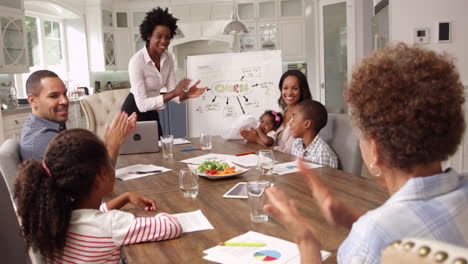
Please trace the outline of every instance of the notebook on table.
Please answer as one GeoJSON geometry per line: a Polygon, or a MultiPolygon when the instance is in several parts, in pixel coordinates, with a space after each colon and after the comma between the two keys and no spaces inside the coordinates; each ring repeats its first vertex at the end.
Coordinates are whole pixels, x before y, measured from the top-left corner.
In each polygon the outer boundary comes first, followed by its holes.
{"type": "Polygon", "coordinates": [[[136,123],[136,127],[135,131],[126,138],[125,143],[121,146],[120,150],[120,154],[127,154],[146,153],[159,152],[158,137],[158,126],[157,121],[141,121],[136,123]]]}

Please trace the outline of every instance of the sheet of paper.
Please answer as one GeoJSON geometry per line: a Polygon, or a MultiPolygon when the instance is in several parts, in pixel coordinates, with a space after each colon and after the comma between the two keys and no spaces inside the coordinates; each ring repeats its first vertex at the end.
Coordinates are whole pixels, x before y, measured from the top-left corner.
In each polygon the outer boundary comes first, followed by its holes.
{"type": "Polygon", "coordinates": [[[200,164],[204,161],[213,160],[232,160],[230,159],[234,156],[231,155],[221,154],[212,153],[208,153],[210,154],[207,154],[195,157],[188,159],[180,161],[182,162],[192,164],[200,164]]]}
{"type": "Polygon", "coordinates": [[[128,180],[134,179],[151,175],[164,172],[166,172],[172,170],[164,167],[161,167],[150,164],[149,165],[137,164],[138,165],[127,166],[129,167],[121,168],[116,170],[116,178],[120,179],[125,181],[128,180]],[[136,172],[147,172],[149,173],[145,173],[139,174],[136,172]],[[162,172],[155,172],[153,171],[158,171],[159,170],[162,172]]]}
{"type": "Polygon", "coordinates": [[[257,166],[257,164],[258,156],[255,154],[247,154],[249,155],[239,156],[234,156],[234,154],[231,158],[231,161],[242,166],[247,167],[257,166]]]}
{"type": "Polygon", "coordinates": [[[214,229],[214,228],[205,216],[201,211],[201,210],[185,213],[173,214],[172,216],[176,217],[181,225],[184,233],[189,232],[191,232],[203,230],[214,229]]]}
{"type": "MultiPolygon", "coordinates": [[[[226,264],[244,263],[251,264],[258,263],[262,261],[274,261],[270,263],[299,264],[300,262],[300,256],[298,248],[296,244],[291,242],[256,232],[250,231],[249,232],[229,240],[228,242],[255,242],[264,243],[267,245],[262,247],[222,246],[218,246],[205,250],[204,253],[207,254],[204,259],[215,262],[226,264]]],[[[327,258],[331,253],[325,251],[321,251],[323,260],[327,258]]]]}
{"type": "MultiPolygon", "coordinates": [[[[276,164],[273,170],[273,173],[281,175],[290,173],[297,172],[298,170],[296,161],[292,161],[292,162],[283,163],[279,164],[276,164]]],[[[305,161],[306,167],[311,168],[319,168],[324,166],[312,163],[306,162],[305,161]]]]}
{"type": "MultiPolygon", "coordinates": [[[[184,138],[175,138],[173,142],[174,146],[175,145],[190,144],[192,142],[184,138]]],[[[158,142],[158,143],[161,148],[161,141],[158,142]]]]}

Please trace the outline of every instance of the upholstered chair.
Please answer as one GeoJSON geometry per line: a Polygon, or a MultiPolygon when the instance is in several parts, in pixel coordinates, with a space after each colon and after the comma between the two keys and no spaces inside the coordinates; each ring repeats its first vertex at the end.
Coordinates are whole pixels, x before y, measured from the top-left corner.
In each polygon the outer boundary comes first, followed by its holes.
{"type": "Polygon", "coordinates": [[[406,238],[401,241],[398,241],[388,246],[383,250],[381,260],[382,264],[426,264],[468,264],[468,248],[453,245],[448,243],[426,239],[416,238],[406,238]]]}
{"type": "Polygon", "coordinates": [[[115,114],[120,110],[123,103],[125,99],[129,93],[129,89],[118,89],[103,92],[84,97],[80,102],[82,108],[86,118],[87,129],[95,133],[103,139],[104,129],[106,123],[110,125],[115,114]]]}
{"type": "Polygon", "coordinates": [[[359,141],[351,126],[351,120],[347,114],[341,114],[329,113],[327,125],[320,131],[320,135],[330,146],[338,157],[338,168],[344,171],[357,176],[361,176],[362,165],[363,163],[359,146],[359,141]]]}
{"type": "Polygon", "coordinates": [[[2,263],[31,263],[24,239],[21,237],[20,232],[19,220],[16,214],[16,205],[13,199],[13,194],[14,180],[20,160],[20,152],[19,143],[15,140],[11,139],[7,139],[0,148],[0,173],[2,176],[3,180],[0,180],[0,208],[2,215],[0,218],[0,231],[3,241],[0,245],[1,258],[0,258],[2,263]]]}

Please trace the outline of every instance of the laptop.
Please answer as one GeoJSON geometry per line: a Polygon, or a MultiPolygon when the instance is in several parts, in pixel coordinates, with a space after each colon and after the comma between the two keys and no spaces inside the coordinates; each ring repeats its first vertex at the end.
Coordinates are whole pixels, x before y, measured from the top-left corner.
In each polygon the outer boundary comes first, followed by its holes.
{"type": "Polygon", "coordinates": [[[141,121],[136,123],[136,130],[130,135],[126,137],[125,143],[121,146],[120,150],[120,154],[127,154],[146,153],[159,152],[158,135],[158,128],[157,121],[141,121]]]}

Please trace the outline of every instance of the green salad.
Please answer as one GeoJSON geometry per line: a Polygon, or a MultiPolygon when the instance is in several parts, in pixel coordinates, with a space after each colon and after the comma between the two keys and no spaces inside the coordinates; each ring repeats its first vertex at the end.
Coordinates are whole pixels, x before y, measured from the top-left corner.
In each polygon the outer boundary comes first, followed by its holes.
{"type": "Polygon", "coordinates": [[[228,163],[226,162],[208,161],[204,161],[197,169],[199,173],[205,173],[205,171],[213,170],[220,171],[221,171],[229,167],[228,163]]]}

